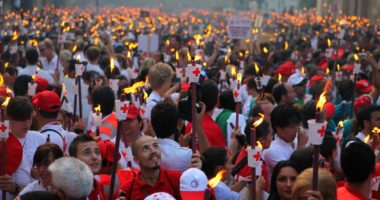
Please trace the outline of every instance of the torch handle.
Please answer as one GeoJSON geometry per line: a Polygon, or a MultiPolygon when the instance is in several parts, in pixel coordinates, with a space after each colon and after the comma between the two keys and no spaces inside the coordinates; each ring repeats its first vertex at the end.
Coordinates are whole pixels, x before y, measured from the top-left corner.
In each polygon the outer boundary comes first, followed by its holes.
{"type": "MultiPolygon", "coordinates": [[[[3,138],[1,141],[1,149],[2,147],[1,156],[1,174],[2,176],[6,174],[6,144],[6,140],[3,138]]],[[[0,121],[3,122],[5,121],[5,111],[3,107],[0,110],[0,121]]],[[[2,191],[2,199],[6,200],[6,192],[4,191],[2,191]]]]}
{"type": "Polygon", "coordinates": [[[113,158],[111,177],[110,189],[109,194],[109,200],[113,199],[114,190],[115,186],[116,173],[117,163],[118,163],[117,160],[119,159],[117,159],[119,151],[120,143],[121,132],[122,120],[121,120],[119,121],[118,122],[117,131],[116,135],[115,148],[113,158]]]}
{"type": "Polygon", "coordinates": [[[83,115],[82,110],[82,99],[81,84],[81,76],[79,76],[77,77],[78,81],[78,87],[79,103],[79,115],[81,119],[83,115]]]}
{"type": "MultiPolygon", "coordinates": [[[[251,187],[251,192],[252,200],[256,200],[256,168],[254,167],[252,168],[251,187]]],[[[251,139],[250,144],[252,149],[255,149],[256,147],[256,131],[255,127],[253,127],[253,131],[251,133],[251,139]]]]}
{"type": "Polygon", "coordinates": [[[313,164],[313,177],[312,188],[314,191],[318,191],[318,178],[319,162],[320,146],[321,145],[315,145],[314,147],[313,164]]]}
{"type": "Polygon", "coordinates": [[[197,134],[197,130],[195,127],[199,125],[197,124],[196,123],[196,88],[196,83],[191,83],[191,106],[192,116],[191,114],[192,120],[192,131],[191,142],[192,152],[195,153],[196,151],[196,144],[197,134]]]}

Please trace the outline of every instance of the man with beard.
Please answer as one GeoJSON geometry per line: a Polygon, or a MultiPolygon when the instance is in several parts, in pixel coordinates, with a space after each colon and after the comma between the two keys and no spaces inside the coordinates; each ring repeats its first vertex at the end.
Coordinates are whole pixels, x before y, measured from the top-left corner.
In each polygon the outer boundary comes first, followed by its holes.
{"type": "Polygon", "coordinates": [[[121,190],[127,194],[125,199],[134,199],[139,200],[143,199],[152,194],[158,192],[166,192],[168,193],[177,199],[181,199],[179,188],[179,182],[181,173],[169,170],[165,170],[161,168],[161,154],[160,150],[159,145],[156,139],[150,136],[142,136],[135,141],[132,145],[132,153],[134,157],[135,162],[140,165],[140,172],[131,180],[127,182],[121,186],[121,190]]]}

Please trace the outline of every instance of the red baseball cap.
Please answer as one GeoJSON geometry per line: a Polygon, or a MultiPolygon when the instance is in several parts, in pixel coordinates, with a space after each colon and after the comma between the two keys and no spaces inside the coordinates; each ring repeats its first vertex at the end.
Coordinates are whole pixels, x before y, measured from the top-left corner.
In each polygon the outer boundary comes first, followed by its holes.
{"type": "MultiPolygon", "coordinates": [[[[104,159],[110,162],[113,162],[114,157],[115,145],[109,140],[101,140],[97,142],[103,161],[104,159]]],[[[120,158],[120,154],[118,154],[118,161],[120,158]]]]}
{"type": "Polygon", "coordinates": [[[349,71],[353,71],[354,67],[354,65],[344,65],[342,68],[342,70],[349,71]]]}
{"type": "Polygon", "coordinates": [[[289,76],[293,74],[295,70],[296,65],[291,61],[287,61],[283,63],[282,63],[276,71],[275,69],[275,74],[281,74],[287,76],[289,76]]]}
{"type": "MultiPolygon", "coordinates": [[[[6,165],[5,163],[6,169],[6,173],[10,175],[11,175],[17,170],[20,165],[22,160],[23,150],[22,146],[18,139],[12,134],[9,134],[9,136],[6,141],[6,154],[5,159],[6,165]]],[[[0,158],[0,165],[1,167],[3,163],[1,163],[2,158],[1,160],[0,158]]],[[[2,148],[0,148],[0,153],[2,152],[2,148]]]]}
{"type": "Polygon", "coordinates": [[[363,95],[359,97],[355,100],[354,105],[354,112],[356,113],[362,108],[368,105],[371,105],[372,104],[372,100],[371,97],[370,97],[366,95],[363,95]]]}
{"type": "Polygon", "coordinates": [[[133,104],[130,104],[128,111],[127,118],[130,119],[136,119],[139,115],[140,117],[140,112],[138,108],[133,104]]]}
{"type": "Polygon", "coordinates": [[[309,84],[309,86],[313,85],[315,82],[325,80],[325,77],[321,75],[315,75],[311,77],[309,84]]]}
{"type": "Polygon", "coordinates": [[[44,79],[46,78],[36,76],[34,80],[34,81],[37,85],[36,92],[40,92],[46,90],[48,88],[49,84],[47,80],[48,79],[44,79]]]}
{"type": "Polygon", "coordinates": [[[11,91],[9,92],[7,92],[7,88],[5,87],[0,87],[0,96],[3,97],[11,97],[11,91]]]}
{"type": "Polygon", "coordinates": [[[59,97],[56,92],[45,90],[43,91],[38,93],[33,96],[32,101],[33,105],[39,109],[43,111],[50,112],[57,112],[60,110],[61,102],[59,97]]]}
{"type": "Polygon", "coordinates": [[[356,92],[364,93],[368,93],[372,91],[374,87],[374,86],[369,83],[368,80],[364,79],[361,80],[356,82],[355,89],[356,92]]]}
{"type": "Polygon", "coordinates": [[[322,59],[318,64],[318,65],[322,70],[326,70],[326,69],[328,66],[327,59],[322,59]]]}
{"type": "Polygon", "coordinates": [[[334,115],[335,111],[335,107],[333,103],[329,102],[328,102],[324,104],[323,109],[324,111],[325,109],[325,115],[326,119],[328,119],[334,115]]]}

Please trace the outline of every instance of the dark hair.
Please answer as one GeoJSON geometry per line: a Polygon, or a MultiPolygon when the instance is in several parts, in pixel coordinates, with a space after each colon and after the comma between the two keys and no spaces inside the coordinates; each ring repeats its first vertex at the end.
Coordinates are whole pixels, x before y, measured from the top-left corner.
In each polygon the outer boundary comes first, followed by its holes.
{"type": "Polygon", "coordinates": [[[224,166],[227,161],[227,150],[221,147],[208,147],[202,154],[202,170],[206,175],[209,179],[215,176],[216,174],[216,168],[219,166],[224,166]]]}
{"type": "Polygon", "coordinates": [[[57,144],[51,143],[45,143],[38,147],[34,155],[33,160],[33,165],[41,164],[44,163],[48,159],[50,155],[53,155],[53,160],[63,157],[63,152],[57,144]]]}
{"type": "Polygon", "coordinates": [[[114,93],[110,87],[106,86],[98,86],[100,87],[96,87],[92,92],[92,99],[93,105],[100,105],[101,107],[101,112],[103,115],[104,116],[108,115],[113,112],[113,110],[115,106],[115,100],[114,93]]]}
{"type": "Polygon", "coordinates": [[[375,105],[371,104],[373,105],[369,105],[362,108],[357,112],[356,117],[358,126],[358,130],[360,130],[360,131],[364,129],[364,121],[369,121],[371,120],[371,116],[373,112],[379,112],[380,110],[380,106],[375,105]]]}
{"type": "Polygon", "coordinates": [[[78,145],[82,143],[91,142],[95,142],[94,138],[88,135],[80,135],[76,137],[71,143],[69,147],[69,155],[72,157],[77,157],[78,145]]]}
{"type": "Polygon", "coordinates": [[[353,84],[352,80],[346,79],[339,82],[338,81],[337,88],[339,93],[342,98],[342,100],[351,101],[352,97],[354,93],[353,94],[354,88],[354,82],[353,84]]]}
{"type": "Polygon", "coordinates": [[[302,118],[300,113],[297,109],[290,105],[279,105],[281,106],[276,106],[271,113],[271,121],[272,127],[275,132],[277,131],[276,128],[277,127],[283,128],[291,125],[298,124],[302,121],[302,118]]]}
{"type": "Polygon", "coordinates": [[[311,99],[305,104],[302,110],[303,122],[303,126],[304,128],[308,128],[308,120],[313,119],[315,118],[316,108],[317,101],[313,99],[311,99]]]}
{"type": "Polygon", "coordinates": [[[279,83],[275,85],[272,90],[272,94],[277,104],[278,103],[281,101],[281,98],[284,94],[286,97],[287,93],[287,90],[285,86],[285,84],[281,83],[279,83]]]}
{"type": "Polygon", "coordinates": [[[289,159],[289,161],[293,162],[297,171],[300,172],[304,171],[304,170],[313,166],[313,156],[314,150],[313,146],[309,146],[307,147],[302,149],[298,149],[292,153],[289,159]]]}
{"type": "Polygon", "coordinates": [[[333,151],[337,149],[336,139],[332,134],[326,133],[323,139],[323,141],[320,148],[320,152],[322,156],[326,159],[331,159],[333,156],[333,151]]]}
{"type": "Polygon", "coordinates": [[[90,61],[92,62],[99,58],[100,58],[100,50],[99,48],[95,46],[93,46],[89,47],[86,51],[86,55],[89,60],[90,61]]]}
{"type": "Polygon", "coordinates": [[[52,112],[44,111],[40,109],[38,110],[40,111],[38,111],[43,118],[54,119],[56,119],[59,113],[59,111],[55,112],[52,112]]]}
{"type": "Polygon", "coordinates": [[[167,138],[174,134],[176,132],[179,115],[177,107],[173,104],[169,102],[165,101],[157,103],[158,104],[153,107],[151,114],[151,123],[155,133],[158,138],[167,138]]]}
{"type": "Polygon", "coordinates": [[[13,97],[15,98],[11,98],[6,109],[6,112],[9,117],[13,120],[18,121],[23,121],[27,120],[31,118],[33,112],[33,108],[31,103],[29,99],[25,97],[13,97]]]}
{"type": "Polygon", "coordinates": [[[218,88],[216,82],[212,80],[205,80],[202,85],[200,89],[201,97],[201,101],[205,103],[206,107],[206,112],[208,112],[212,110],[216,106],[218,98],[218,88]]]}
{"type": "Polygon", "coordinates": [[[36,65],[38,62],[39,58],[39,54],[36,48],[32,47],[34,48],[28,48],[25,53],[25,58],[28,64],[32,65],[36,65]]]}
{"type": "Polygon", "coordinates": [[[5,69],[5,73],[7,73],[12,76],[16,75],[17,77],[18,73],[18,69],[16,67],[10,66],[9,67],[5,69]]]}
{"type": "Polygon", "coordinates": [[[32,191],[25,194],[20,197],[21,200],[33,200],[37,199],[42,200],[60,200],[60,198],[56,193],[47,191],[32,191]]]}
{"type": "Polygon", "coordinates": [[[25,96],[27,95],[28,87],[28,83],[32,81],[32,77],[28,75],[20,75],[15,79],[13,87],[15,97],[16,96],[25,96]]]}
{"type": "MultiPolygon", "coordinates": [[[[260,125],[256,127],[256,139],[263,138],[261,137],[265,137],[269,134],[270,130],[270,124],[266,121],[264,119],[260,125]]],[[[253,126],[253,124],[256,119],[248,119],[245,127],[244,132],[247,144],[250,144],[251,134],[251,129],[253,126]]]]}
{"type": "Polygon", "coordinates": [[[219,107],[225,109],[231,110],[234,111],[235,109],[235,103],[232,90],[229,90],[229,89],[222,92],[219,97],[219,107]]]}
{"type": "Polygon", "coordinates": [[[342,151],[340,160],[342,169],[346,177],[347,182],[352,183],[362,183],[368,179],[371,173],[373,173],[375,169],[375,155],[370,146],[362,142],[358,141],[353,141],[355,142],[348,143],[346,147],[342,151]]]}
{"type": "Polygon", "coordinates": [[[286,167],[290,167],[294,168],[299,174],[295,165],[295,164],[288,160],[284,161],[281,161],[277,163],[273,169],[272,174],[270,185],[270,190],[268,200],[276,200],[280,199],[277,188],[276,183],[277,176],[278,176],[282,168],[286,167]]]}

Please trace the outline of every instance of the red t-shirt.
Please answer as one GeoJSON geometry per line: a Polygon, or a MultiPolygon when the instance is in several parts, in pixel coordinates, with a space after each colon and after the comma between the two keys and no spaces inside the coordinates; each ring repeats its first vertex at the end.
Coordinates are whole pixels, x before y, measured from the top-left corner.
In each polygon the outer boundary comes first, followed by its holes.
{"type": "Polygon", "coordinates": [[[337,199],[340,200],[371,200],[360,193],[357,192],[348,187],[348,186],[346,183],[345,186],[337,189],[337,199]]]}
{"type": "Polygon", "coordinates": [[[371,195],[373,199],[380,199],[380,163],[377,163],[375,169],[375,173],[374,177],[371,180],[371,185],[372,191],[371,195]]]}
{"type": "MultiPolygon", "coordinates": [[[[210,146],[216,146],[226,148],[226,142],[221,128],[212,118],[208,113],[205,113],[204,115],[202,127],[208,140],[210,144],[210,146]]],[[[186,133],[190,133],[192,128],[191,123],[189,123],[187,124],[186,133]]]]}
{"type": "Polygon", "coordinates": [[[140,171],[136,177],[131,179],[121,186],[121,190],[126,193],[126,199],[129,200],[129,198],[135,200],[143,200],[148,196],[154,193],[161,192],[165,192],[170,194],[176,199],[181,199],[179,187],[180,183],[180,179],[181,173],[174,171],[160,169],[160,173],[159,178],[153,186],[147,184],[140,179],[140,171]]]}
{"type": "MultiPolygon", "coordinates": [[[[267,168],[264,162],[263,163],[261,167],[262,167],[262,176],[264,177],[265,181],[264,190],[267,192],[269,192],[269,177],[267,168]]],[[[248,164],[245,164],[243,168],[240,170],[236,176],[239,177],[239,176],[246,177],[251,175],[252,173],[252,168],[249,167],[248,164]]],[[[236,160],[235,165],[239,163],[242,159],[248,156],[248,154],[246,150],[247,146],[246,146],[242,148],[236,160]]]]}
{"type": "Polygon", "coordinates": [[[95,179],[94,178],[93,189],[88,197],[89,200],[103,200],[105,199],[103,193],[103,186],[100,182],[95,179]]]}

